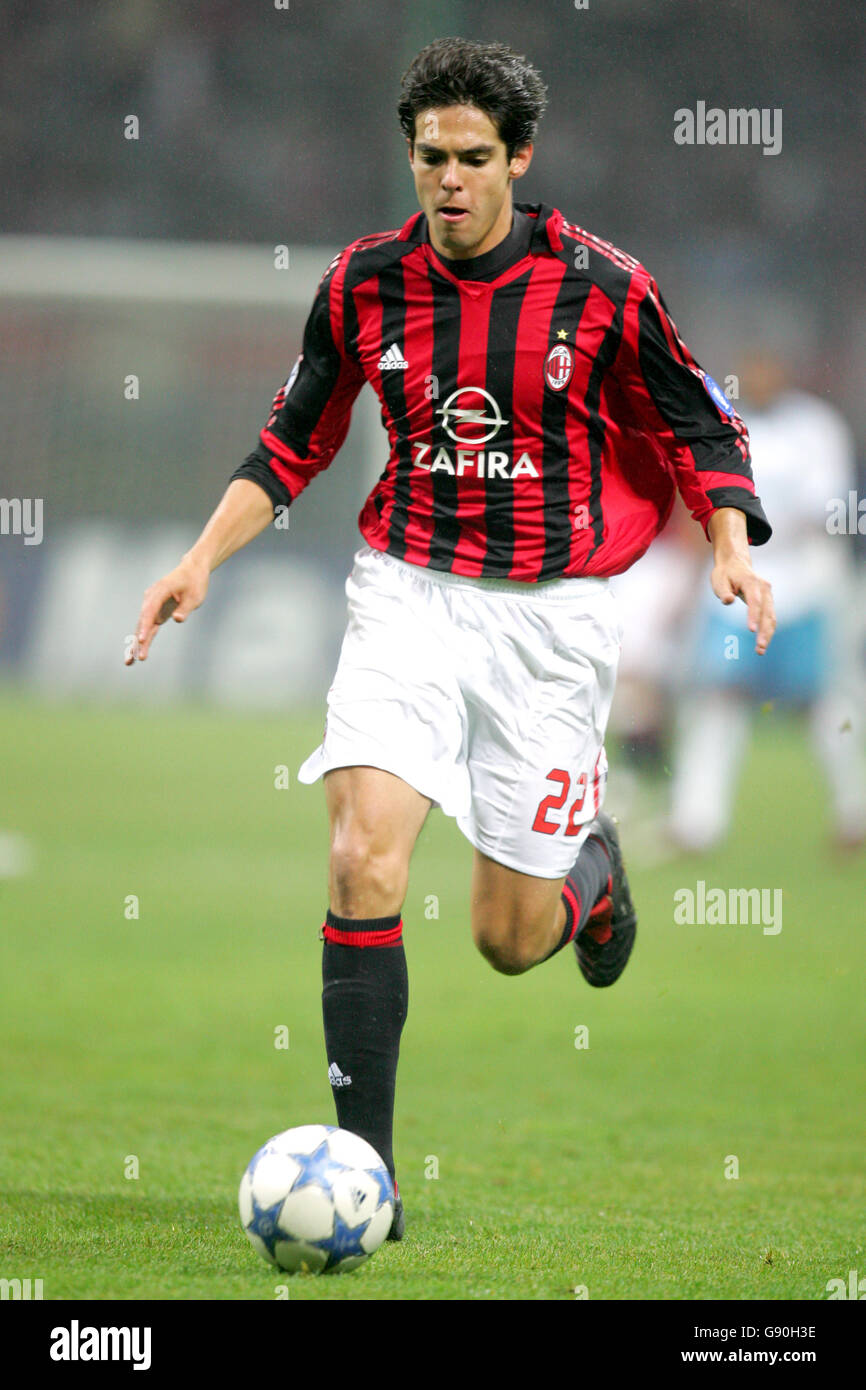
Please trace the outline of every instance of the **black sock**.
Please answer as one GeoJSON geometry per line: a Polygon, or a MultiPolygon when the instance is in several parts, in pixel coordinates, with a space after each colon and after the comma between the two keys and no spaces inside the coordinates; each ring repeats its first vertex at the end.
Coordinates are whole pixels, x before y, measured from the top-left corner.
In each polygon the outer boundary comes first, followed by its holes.
{"type": "Polygon", "coordinates": [[[324,928],[323,975],[323,1014],[329,1078],[333,1090],[339,1126],[363,1137],[376,1149],[394,1178],[393,1123],[396,1076],[400,1038],[408,1007],[408,981],[400,915],[379,919],[344,919],[328,911],[324,928]]]}
{"type": "Polygon", "coordinates": [[[581,848],[575,864],[566,879],[562,895],[566,913],[566,920],[561,939],[550,955],[555,954],[572,941],[588,920],[591,910],[607,890],[610,873],[610,860],[602,842],[594,836],[589,836],[581,848]]]}

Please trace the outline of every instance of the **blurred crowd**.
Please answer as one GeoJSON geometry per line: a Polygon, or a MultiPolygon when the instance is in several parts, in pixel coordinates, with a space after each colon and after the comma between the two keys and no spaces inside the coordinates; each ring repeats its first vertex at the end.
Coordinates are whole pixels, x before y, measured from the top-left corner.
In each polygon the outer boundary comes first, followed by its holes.
{"type": "Polygon", "coordinates": [[[395,108],[400,73],[421,45],[445,32],[506,41],[529,55],[549,83],[551,100],[526,194],[558,201],[621,246],[673,241],[683,252],[702,232],[759,247],[780,267],[797,255],[807,281],[843,266],[861,224],[858,191],[866,182],[866,155],[852,101],[862,103],[863,25],[855,0],[826,0],[816,9],[774,0],[701,5],[692,0],[604,0],[604,4],[528,6],[520,0],[428,0],[428,4],[295,0],[239,5],[233,0],[79,0],[59,7],[44,0],[6,0],[0,18],[4,99],[1,148],[5,231],[263,241],[291,238],[308,243],[341,244],[413,209],[395,108]],[[782,154],[737,149],[689,150],[673,142],[674,112],[701,99],[710,105],[783,109],[782,154]],[[123,120],[138,116],[139,139],[125,140],[123,120]]]}

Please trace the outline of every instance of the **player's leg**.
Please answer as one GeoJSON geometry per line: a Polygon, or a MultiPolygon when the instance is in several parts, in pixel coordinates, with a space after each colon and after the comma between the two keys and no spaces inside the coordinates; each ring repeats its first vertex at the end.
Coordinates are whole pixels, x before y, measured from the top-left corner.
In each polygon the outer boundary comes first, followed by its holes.
{"type": "Polygon", "coordinates": [[[866,841],[866,759],[864,759],[862,721],[856,704],[844,689],[839,693],[821,695],[810,707],[809,720],[811,739],[830,791],[836,847],[842,850],[859,849],[866,841]]]}
{"type": "MultiPolygon", "coordinates": [[[[297,776],[306,784],[324,775],[331,830],[328,909],[323,935],[323,1009],[329,1071],[339,1124],[369,1140],[394,1174],[393,1117],[396,1068],[408,994],[401,916],[412,850],[431,805],[439,805],[449,814],[469,801],[469,775],[461,760],[464,737],[462,698],[455,673],[451,626],[439,631],[439,594],[418,568],[362,546],[347,582],[348,622],[337,670],[328,695],[328,715],[322,743],[303,764],[297,776]]],[[[400,1235],[401,1213],[398,1205],[392,1239],[400,1235]]]]}
{"type": "Polygon", "coordinates": [[[471,897],[471,924],[475,944],[491,965],[502,974],[519,975],[554,954],[574,938],[587,924],[592,910],[603,900],[609,886],[610,860],[599,838],[588,837],[569,875],[553,880],[523,873],[497,862],[476,848],[474,856],[471,897]]]}
{"type": "Polygon", "coordinates": [[[739,771],[745,754],[751,719],[751,705],[747,696],[735,690],[711,689],[691,692],[682,698],[677,711],[669,831],[676,845],[685,851],[704,851],[721,842],[728,833],[739,771]]]}
{"type": "Polygon", "coordinates": [[[336,767],[323,776],[330,822],[329,907],[323,932],[323,1018],[329,1074],[340,1126],[363,1137],[378,1151],[394,1178],[393,1117],[399,1045],[408,1005],[408,982],[400,916],[407,886],[411,853],[432,803],[400,778],[372,766],[336,767]]]}
{"type": "Polygon", "coordinates": [[[410,857],[433,802],[399,777],[371,765],[335,768],[324,774],[323,782],[330,823],[329,891],[331,911],[346,918],[385,917],[400,913],[407,889],[410,857]]]}
{"type": "Polygon", "coordinates": [[[637,921],[615,822],[608,814],[599,811],[567,877],[552,882],[514,871],[476,850],[473,879],[472,920],[475,943],[495,969],[506,974],[520,974],[573,943],[582,974],[589,984],[602,988],[616,982],[630,958],[635,938],[637,921]]]}
{"type": "Polygon", "coordinates": [[[565,921],[565,905],[561,896],[566,877],[553,880],[528,875],[497,862],[476,848],[474,854],[471,890],[471,929],[476,946],[493,967],[503,974],[521,974],[553,952],[561,937],[565,921]]]}
{"type": "Polygon", "coordinates": [[[607,766],[602,743],[613,692],[619,648],[619,622],[615,601],[607,588],[595,582],[565,581],[542,594],[488,591],[483,600],[483,619],[490,655],[487,669],[476,668],[467,684],[468,756],[473,795],[470,811],[457,822],[475,847],[471,909],[474,940],[486,959],[500,972],[518,975],[599,926],[604,941],[622,962],[614,975],[605,962],[604,981],[591,979],[578,949],[578,962],[590,983],[612,983],[626,962],[634,936],[635,921],[613,822],[601,814],[607,766]],[[611,916],[614,886],[617,890],[615,913],[611,916]]]}
{"type": "Polygon", "coordinates": [[[844,852],[860,849],[866,842],[866,761],[863,738],[862,700],[856,666],[858,628],[862,627],[854,593],[843,593],[841,605],[835,588],[831,599],[789,626],[791,639],[785,650],[785,689],[807,704],[811,740],[830,793],[835,848],[844,852]]]}

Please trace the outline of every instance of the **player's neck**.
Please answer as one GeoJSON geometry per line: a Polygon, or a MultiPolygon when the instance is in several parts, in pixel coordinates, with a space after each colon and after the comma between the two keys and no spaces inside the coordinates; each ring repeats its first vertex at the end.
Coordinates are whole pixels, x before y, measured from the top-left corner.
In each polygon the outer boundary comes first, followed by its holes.
{"type": "Polygon", "coordinates": [[[513,202],[509,185],[506,198],[493,225],[479,242],[469,247],[448,247],[441,243],[433,227],[428,223],[428,236],[435,251],[443,260],[450,261],[474,260],[494,250],[511,235],[513,228],[513,202]]]}
{"type": "Polygon", "coordinates": [[[521,209],[514,209],[512,225],[507,235],[490,250],[478,256],[466,259],[448,259],[439,256],[428,233],[428,244],[438,264],[452,277],[460,280],[491,281],[529,254],[534,222],[521,209]]]}

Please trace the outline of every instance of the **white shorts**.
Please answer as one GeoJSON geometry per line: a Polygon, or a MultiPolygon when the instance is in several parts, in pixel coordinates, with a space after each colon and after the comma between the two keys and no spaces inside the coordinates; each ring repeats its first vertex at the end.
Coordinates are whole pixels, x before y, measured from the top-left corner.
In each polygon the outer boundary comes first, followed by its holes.
{"type": "Polygon", "coordinates": [[[323,742],[300,767],[298,780],[309,784],[331,769],[360,764],[393,772],[453,817],[468,840],[488,857],[517,871],[552,880],[568,873],[603,801],[607,770],[603,741],[614,688],[621,638],[616,602],[606,580],[589,578],[560,579],[541,583],[473,578],[421,568],[364,545],[358,552],[346,586],[349,620],[329,697],[323,742]]]}

